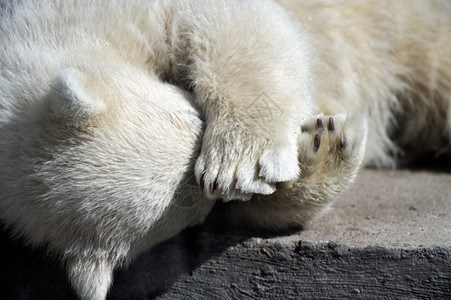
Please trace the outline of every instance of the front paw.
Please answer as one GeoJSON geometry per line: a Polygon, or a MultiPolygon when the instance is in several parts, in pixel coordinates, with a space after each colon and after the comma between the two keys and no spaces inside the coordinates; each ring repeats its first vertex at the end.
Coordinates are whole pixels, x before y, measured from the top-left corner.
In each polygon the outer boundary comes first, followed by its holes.
{"type": "Polygon", "coordinates": [[[235,126],[231,126],[224,130],[225,125],[212,125],[208,126],[204,136],[201,153],[196,163],[195,174],[199,184],[209,198],[221,198],[226,201],[238,199],[249,200],[253,194],[262,194],[267,195],[272,193],[276,190],[275,183],[283,182],[297,179],[299,174],[298,155],[296,139],[297,135],[293,132],[292,136],[285,133],[286,138],[273,139],[259,136],[254,132],[235,126]]]}

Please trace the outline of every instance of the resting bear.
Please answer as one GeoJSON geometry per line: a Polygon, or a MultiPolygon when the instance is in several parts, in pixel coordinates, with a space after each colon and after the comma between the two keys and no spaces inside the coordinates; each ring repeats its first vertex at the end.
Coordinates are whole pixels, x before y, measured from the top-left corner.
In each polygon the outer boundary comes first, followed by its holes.
{"type": "Polygon", "coordinates": [[[126,264],[137,255],[185,228],[203,222],[218,198],[228,203],[224,213],[232,224],[278,229],[302,225],[325,207],[352,183],[361,164],[379,167],[394,167],[428,153],[451,155],[451,3],[445,0],[354,1],[350,0],[283,0],[276,3],[268,0],[108,1],[72,1],[3,0],[0,5],[0,218],[3,224],[34,245],[44,245],[59,256],[66,265],[70,282],[81,299],[105,299],[115,267],[126,264]]]}

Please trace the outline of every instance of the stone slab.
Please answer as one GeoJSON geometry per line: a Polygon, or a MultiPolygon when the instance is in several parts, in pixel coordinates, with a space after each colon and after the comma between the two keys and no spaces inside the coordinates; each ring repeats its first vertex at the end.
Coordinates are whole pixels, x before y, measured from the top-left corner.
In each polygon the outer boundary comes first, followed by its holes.
{"type": "MultiPolygon", "coordinates": [[[[451,172],[416,170],[387,171],[363,170],[352,188],[347,192],[324,214],[312,222],[301,232],[272,235],[259,232],[237,231],[214,227],[209,222],[203,226],[189,229],[138,258],[128,269],[116,271],[114,285],[107,299],[451,299],[451,172]]],[[[66,281],[64,272],[57,262],[45,256],[44,249],[32,249],[10,239],[5,232],[0,232],[1,265],[0,280],[0,299],[76,299],[66,281]]]]}

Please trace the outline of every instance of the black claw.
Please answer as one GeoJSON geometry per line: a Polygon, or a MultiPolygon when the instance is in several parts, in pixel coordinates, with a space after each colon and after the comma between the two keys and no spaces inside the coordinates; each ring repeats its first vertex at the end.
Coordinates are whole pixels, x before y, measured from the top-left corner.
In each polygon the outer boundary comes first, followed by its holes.
{"type": "Polygon", "coordinates": [[[314,150],[315,152],[319,150],[320,145],[321,141],[321,137],[320,134],[316,134],[314,138],[314,150]]]}
{"type": "Polygon", "coordinates": [[[205,185],[204,180],[205,174],[204,171],[201,175],[199,184],[202,191],[204,190],[204,183],[205,185]]]}
{"type": "Polygon", "coordinates": [[[218,189],[218,184],[216,179],[214,182],[215,183],[210,183],[209,188],[209,190],[210,194],[214,194],[218,189]]]}
{"type": "Polygon", "coordinates": [[[342,132],[340,132],[340,140],[341,148],[343,149],[347,147],[347,141],[342,132]]]}
{"type": "Polygon", "coordinates": [[[317,128],[323,128],[323,122],[321,118],[318,118],[316,124],[317,128]]]}
{"type": "Polygon", "coordinates": [[[328,128],[329,131],[334,131],[335,129],[334,121],[332,117],[329,117],[328,128]]]}
{"type": "Polygon", "coordinates": [[[215,184],[214,183],[210,183],[209,186],[209,190],[210,194],[214,194],[215,190],[215,184]]]}

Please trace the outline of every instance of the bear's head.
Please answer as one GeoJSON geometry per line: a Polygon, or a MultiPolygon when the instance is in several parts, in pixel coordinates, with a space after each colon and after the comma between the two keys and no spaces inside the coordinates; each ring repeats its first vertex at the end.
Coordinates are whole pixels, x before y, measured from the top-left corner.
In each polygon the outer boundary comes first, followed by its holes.
{"type": "Polygon", "coordinates": [[[100,239],[102,235],[121,237],[124,242],[142,235],[162,217],[179,192],[180,184],[192,176],[192,167],[198,152],[203,125],[188,93],[172,85],[164,83],[148,74],[145,70],[131,66],[99,66],[63,68],[55,72],[43,97],[29,102],[11,117],[4,128],[0,161],[3,168],[0,180],[2,218],[27,235],[34,243],[49,242],[64,252],[81,251],[72,247],[88,248],[97,243],[106,243],[101,247],[112,248],[106,244],[114,242],[112,238],[100,239]]]}

